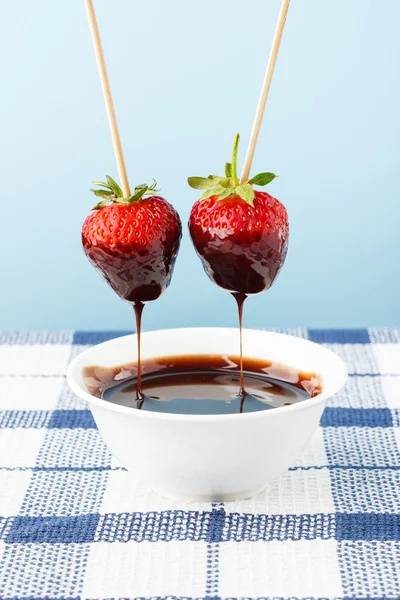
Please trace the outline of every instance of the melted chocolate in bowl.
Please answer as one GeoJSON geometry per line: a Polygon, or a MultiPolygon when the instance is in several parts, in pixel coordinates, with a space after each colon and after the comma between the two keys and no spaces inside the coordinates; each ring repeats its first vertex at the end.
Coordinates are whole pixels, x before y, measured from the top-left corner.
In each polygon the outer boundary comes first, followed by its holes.
{"type": "Polygon", "coordinates": [[[321,379],[316,373],[305,373],[279,363],[243,357],[244,393],[239,393],[240,381],[240,358],[236,356],[204,355],[188,355],[156,358],[142,361],[141,389],[143,397],[138,398],[136,393],[137,379],[137,365],[133,363],[114,367],[104,367],[98,366],[86,367],[84,371],[84,381],[89,393],[111,403],[149,411],[176,414],[207,415],[260,411],[297,403],[321,393],[322,389],[321,379]]]}

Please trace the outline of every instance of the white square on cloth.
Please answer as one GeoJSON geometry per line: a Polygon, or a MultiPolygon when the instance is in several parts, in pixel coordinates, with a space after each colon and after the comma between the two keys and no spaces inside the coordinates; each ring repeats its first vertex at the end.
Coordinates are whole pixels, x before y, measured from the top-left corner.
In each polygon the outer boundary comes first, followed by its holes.
{"type": "Polygon", "coordinates": [[[400,375],[400,344],[377,344],[373,346],[373,350],[378,366],[378,372],[383,375],[388,374],[393,374],[400,375]]]}
{"type": "Polygon", "coordinates": [[[331,486],[329,470],[299,470],[288,472],[278,479],[269,483],[264,491],[254,497],[247,500],[225,503],[226,514],[235,513],[277,515],[292,515],[334,513],[335,509],[331,486]]]}
{"type": "Polygon", "coordinates": [[[39,452],[45,438],[46,433],[46,429],[3,429],[0,434],[0,467],[6,467],[31,468],[35,466],[39,452]]]}
{"type": "Polygon", "coordinates": [[[0,375],[32,375],[36,376],[47,375],[65,375],[66,369],[70,358],[71,348],[70,344],[38,344],[36,345],[0,345],[0,375]]]}
{"type": "Polygon", "coordinates": [[[337,542],[333,540],[292,541],[288,541],[227,543],[220,545],[220,596],[227,598],[253,598],[257,597],[298,598],[333,598],[342,596],[341,580],[337,554],[337,542]],[[257,573],[256,579],[253,573],[257,573]]]}
{"type": "Polygon", "coordinates": [[[0,513],[1,517],[7,517],[19,515],[21,506],[25,495],[31,480],[32,474],[31,470],[25,471],[14,471],[0,470],[0,513]]]}
{"type": "Polygon", "coordinates": [[[128,598],[170,596],[203,597],[206,586],[207,560],[207,546],[205,542],[171,541],[167,542],[143,542],[139,544],[134,542],[96,543],[92,545],[88,559],[82,597],[87,598],[128,598]]]}
{"type": "Polygon", "coordinates": [[[171,510],[210,511],[212,507],[211,502],[193,503],[188,504],[174,501],[160,496],[151,490],[147,488],[126,470],[114,470],[109,473],[103,500],[99,510],[100,514],[115,513],[149,512],[171,510]]]}
{"type": "Polygon", "coordinates": [[[0,377],[0,410],[53,410],[56,406],[64,383],[64,379],[60,377],[29,377],[0,377]]]}
{"type": "Polygon", "coordinates": [[[380,378],[382,388],[384,396],[387,406],[391,409],[400,409],[400,377],[398,376],[387,375],[380,378]]]}

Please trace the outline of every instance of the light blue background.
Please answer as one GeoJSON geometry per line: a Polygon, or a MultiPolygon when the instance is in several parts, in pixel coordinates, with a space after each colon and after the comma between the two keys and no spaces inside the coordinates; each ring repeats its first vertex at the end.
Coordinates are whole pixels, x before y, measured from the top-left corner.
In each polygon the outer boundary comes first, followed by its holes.
{"type": "MultiPolygon", "coordinates": [[[[292,0],[253,171],[272,170],[281,176],[268,189],[288,206],[292,236],[286,266],[272,290],[247,301],[244,324],[251,327],[300,326],[320,327],[399,326],[399,206],[400,6],[399,0],[292,0]]],[[[83,1],[21,0],[1,4],[0,166],[2,183],[0,328],[10,329],[43,328],[132,329],[133,319],[129,305],[119,300],[89,265],[80,247],[80,226],[93,203],[89,181],[117,173],[83,1]]],[[[237,322],[233,299],[208,281],[192,248],[185,223],[197,194],[186,185],[186,176],[221,171],[230,154],[234,132],[242,132],[240,159],[242,163],[280,4],[279,0],[99,0],[95,1],[132,185],[157,178],[165,197],[179,210],[184,224],[184,238],[171,287],[160,300],[149,305],[144,314],[144,328],[196,325],[232,325],[237,322]]]]}

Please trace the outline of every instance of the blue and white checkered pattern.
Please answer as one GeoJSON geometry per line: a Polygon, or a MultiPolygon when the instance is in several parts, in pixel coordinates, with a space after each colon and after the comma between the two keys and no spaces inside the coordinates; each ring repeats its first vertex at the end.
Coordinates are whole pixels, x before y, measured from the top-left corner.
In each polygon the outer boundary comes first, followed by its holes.
{"type": "Polygon", "coordinates": [[[269,484],[265,491],[250,500],[223,504],[175,504],[140,486],[110,455],[85,405],[70,392],[64,377],[69,360],[89,345],[114,337],[119,333],[32,333],[0,334],[0,598],[7,599],[189,599],[392,599],[400,597],[400,330],[351,330],[341,331],[297,330],[291,332],[329,346],[346,360],[350,371],[348,386],[329,402],[313,440],[295,465],[280,479],[269,484]]]}

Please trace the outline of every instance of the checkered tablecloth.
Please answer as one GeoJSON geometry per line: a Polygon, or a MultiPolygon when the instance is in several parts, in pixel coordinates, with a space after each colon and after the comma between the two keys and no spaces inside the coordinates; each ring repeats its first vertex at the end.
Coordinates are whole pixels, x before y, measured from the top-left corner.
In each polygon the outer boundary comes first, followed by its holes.
{"type": "Polygon", "coordinates": [[[111,457],[85,405],[71,393],[64,377],[69,360],[88,346],[118,334],[114,333],[21,333],[0,335],[0,597],[10,599],[85,599],[182,598],[199,599],[275,598],[400,599],[400,330],[354,330],[338,331],[296,330],[290,332],[324,344],[342,356],[349,366],[350,376],[346,388],[330,401],[315,436],[303,455],[282,478],[269,484],[264,492],[249,500],[223,504],[178,504],[162,498],[142,487],[111,457]]]}

